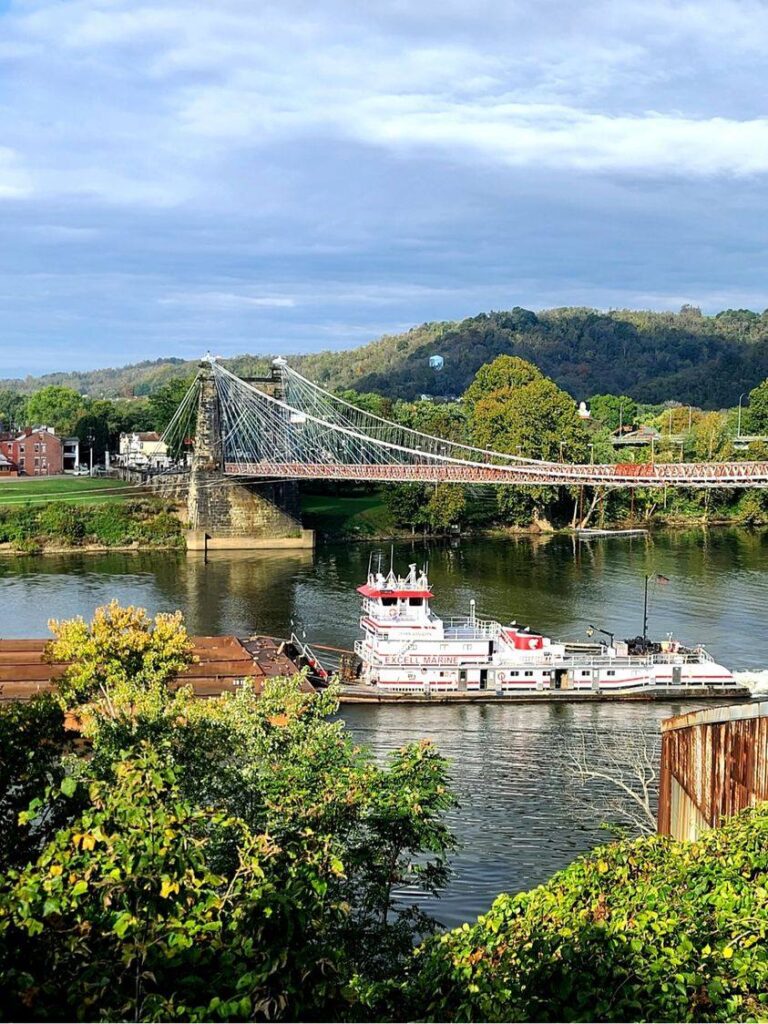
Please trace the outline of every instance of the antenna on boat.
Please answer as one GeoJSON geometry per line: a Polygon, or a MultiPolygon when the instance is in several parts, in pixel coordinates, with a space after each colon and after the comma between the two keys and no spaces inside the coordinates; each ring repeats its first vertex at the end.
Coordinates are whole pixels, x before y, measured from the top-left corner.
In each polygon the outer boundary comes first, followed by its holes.
{"type": "Polygon", "coordinates": [[[378,556],[378,574],[381,575],[381,571],[382,555],[381,551],[379,551],[378,556]]]}
{"type": "Polygon", "coordinates": [[[394,546],[392,543],[391,547],[390,568],[390,574],[394,573],[393,572],[394,562],[394,546]]]}
{"type": "Polygon", "coordinates": [[[371,575],[372,561],[372,551],[369,551],[368,573],[368,577],[372,576],[371,575]]]}

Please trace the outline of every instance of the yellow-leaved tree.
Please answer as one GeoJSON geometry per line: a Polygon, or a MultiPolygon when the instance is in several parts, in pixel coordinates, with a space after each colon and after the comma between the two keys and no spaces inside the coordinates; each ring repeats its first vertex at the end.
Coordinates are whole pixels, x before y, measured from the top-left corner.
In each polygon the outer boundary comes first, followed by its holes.
{"type": "Polygon", "coordinates": [[[156,614],[153,619],[144,609],[121,605],[115,599],[110,604],[96,609],[92,621],[88,624],[80,617],[69,620],[50,620],[49,627],[55,638],[47,646],[46,659],[50,662],[65,662],[67,667],[57,686],[57,697],[64,710],[79,711],[87,720],[89,707],[98,707],[100,714],[114,717],[157,716],[167,708],[169,683],[194,661],[193,646],[186,629],[181,612],[156,614]]]}

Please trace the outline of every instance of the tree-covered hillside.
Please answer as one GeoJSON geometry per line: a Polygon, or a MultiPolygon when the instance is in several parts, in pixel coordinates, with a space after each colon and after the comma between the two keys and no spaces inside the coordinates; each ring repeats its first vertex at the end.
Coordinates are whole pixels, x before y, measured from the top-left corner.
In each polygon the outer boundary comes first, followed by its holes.
{"type": "MultiPolygon", "coordinates": [[[[291,364],[311,378],[333,389],[351,388],[409,400],[423,393],[439,396],[460,395],[466,390],[480,366],[501,354],[516,355],[530,361],[578,400],[599,393],[625,394],[647,404],[673,400],[710,409],[736,405],[740,395],[768,377],[768,312],[760,314],[747,310],[728,310],[711,317],[690,306],[677,313],[621,310],[606,313],[586,308],[559,308],[536,313],[517,307],[510,311],[485,313],[459,322],[429,323],[348,351],[315,353],[289,357],[291,364]],[[444,367],[437,371],[428,363],[431,355],[442,355],[444,367]]],[[[119,368],[1,382],[27,394],[46,384],[63,384],[94,397],[146,395],[170,379],[188,375],[195,363],[176,359],[161,359],[119,368]]],[[[248,375],[266,372],[271,357],[243,355],[225,361],[236,372],[248,375]]]]}

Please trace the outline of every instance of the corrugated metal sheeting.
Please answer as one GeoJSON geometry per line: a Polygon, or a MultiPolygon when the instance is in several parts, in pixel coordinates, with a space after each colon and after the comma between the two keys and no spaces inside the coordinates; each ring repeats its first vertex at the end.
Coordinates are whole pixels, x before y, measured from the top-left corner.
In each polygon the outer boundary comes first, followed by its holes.
{"type": "Polygon", "coordinates": [[[659,832],[680,839],[693,839],[705,829],[717,825],[721,819],[762,801],[768,800],[768,701],[712,708],[669,719],[662,723],[662,745],[658,826],[659,832]]]}

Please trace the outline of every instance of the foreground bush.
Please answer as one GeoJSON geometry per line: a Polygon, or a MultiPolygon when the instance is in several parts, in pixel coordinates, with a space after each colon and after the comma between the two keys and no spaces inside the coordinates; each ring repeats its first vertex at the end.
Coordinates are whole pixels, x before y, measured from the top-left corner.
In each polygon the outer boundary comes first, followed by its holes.
{"type": "Polygon", "coordinates": [[[409,979],[389,991],[389,1002],[377,1011],[399,1019],[470,1021],[683,1021],[766,1020],[768,1009],[768,806],[744,813],[691,844],[655,837],[616,844],[582,858],[537,889],[516,896],[502,895],[478,921],[427,941],[415,956],[409,979]]]}
{"type": "Polygon", "coordinates": [[[383,766],[354,744],[342,723],[333,717],[339,706],[334,692],[304,692],[300,679],[270,679],[259,696],[247,681],[234,693],[212,700],[195,700],[188,688],[174,688],[174,674],[192,658],[181,615],[148,615],[113,603],[97,612],[93,622],[52,622],[52,654],[70,662],[54,700],[0,708],[0,738],[19,728],[20,741],[45,734],[47,757],[9,757],[4,820],[9,832],[0,847],[0,1016],[10,1020],[339,1019],[354,1015],[355,979],[369,987],[401,973],[418,938],[434,930],[434,922],[393,894],[410,886],[433,892],[445,883],[452,840],[443,819],[453,800],[447,785],[447,764],[428,742],[394,751],[383,766]],[[67,749],[57,699],[81,725],[81,744],[67,749]],[[16,816],[22,797],[30,811],[16,816]]]}

